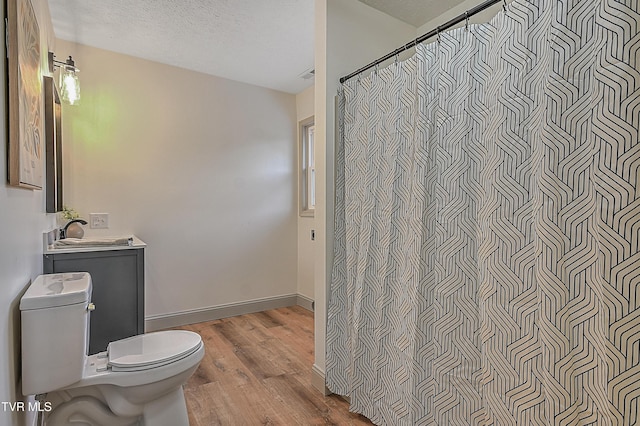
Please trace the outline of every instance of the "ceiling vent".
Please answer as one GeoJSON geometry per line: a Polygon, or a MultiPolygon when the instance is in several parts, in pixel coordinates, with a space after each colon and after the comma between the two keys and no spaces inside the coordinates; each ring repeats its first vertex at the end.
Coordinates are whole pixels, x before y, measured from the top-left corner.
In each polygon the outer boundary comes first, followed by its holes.
{"type": "Polygon", "coordinates": [[[298,76],[301,78],[307,80],[314,78],[315,74],[315,69],[313,69],[306,71],[298,76]]]}

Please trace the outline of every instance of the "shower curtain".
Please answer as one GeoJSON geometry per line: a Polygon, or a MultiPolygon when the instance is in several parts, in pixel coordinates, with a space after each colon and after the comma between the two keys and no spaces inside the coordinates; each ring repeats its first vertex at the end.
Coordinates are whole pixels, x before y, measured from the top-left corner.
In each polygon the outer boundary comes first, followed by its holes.
{"type": "Polygon", "coordinates": [[[345,83],[341,89],[336,168],[335,253],[328,312],[326,383],[331,391],[350,397],[351,409],[382,425],[640,425],[640,142],[640,8],[638,0],[515,0],[489,23],[441,33],[437,42],[417,46],[415,57],[345,83]]]}

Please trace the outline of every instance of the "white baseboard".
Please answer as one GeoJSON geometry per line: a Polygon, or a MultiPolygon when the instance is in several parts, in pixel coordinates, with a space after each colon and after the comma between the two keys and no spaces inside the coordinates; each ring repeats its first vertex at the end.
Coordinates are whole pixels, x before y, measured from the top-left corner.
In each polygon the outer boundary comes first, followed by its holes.
{"type": "Polygon", "coordinates": [[[333,393],[325,386],[325,372],[320,369],[315,363],[312,367],[311,376],[311,382],[312,386],[322,393],[325,397],[333,393]]]}
{"type": "Polygon", "coordinates": [[[314,300],[306,296],[299,294],[297,294],[297,305],[302,307],[308,310],[313,312],[314,310],[314,300]]]}
{"type": "Polygon", "coordinates": [[[149,332],[191,324],[252,313],[284,307],[297,305],[309,310],[313,311],[314,305],[314,301],[308,297],[298,294],[285,295],[242,302],[228,304],[207,308],[145,317],[145,331],[149,332]]]}

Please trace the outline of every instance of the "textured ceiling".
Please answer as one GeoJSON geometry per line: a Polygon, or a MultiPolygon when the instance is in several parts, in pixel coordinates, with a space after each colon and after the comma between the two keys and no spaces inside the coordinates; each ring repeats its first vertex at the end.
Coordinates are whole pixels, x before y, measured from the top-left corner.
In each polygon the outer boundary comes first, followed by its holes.
{"type": "MultiPolygon", "coordinates": [[[[313,79],[302,79],[302,75],[314,68],[314,0],[48,0],[55,33],[58,38],[133,56],[290,93],[298,93],[313,84],[313,79]]],[[[414,26],[418,27],[465,1],[463,0],[359,0],[368,5],[414,26]]],[[[57,52],[61,58],[69,53],[57,52]]]]}
{"type": "Polygon", "coordinates": [[[358,0],[387,14],[414,26],[419,27],[465,1],[466,0],[395,0],[358,0]]]}
{"type": "MultiPolygon", "coordinates": [[[[313,84],[313,80],[301,79],[301,75],[314,67],[314,0],[57,0],[48,0],[56,37],[66,40],[226,78],[291,93],[297,93],[313,84]]],[[[59,51],[59,57],[69,54],[59,51]]]]}

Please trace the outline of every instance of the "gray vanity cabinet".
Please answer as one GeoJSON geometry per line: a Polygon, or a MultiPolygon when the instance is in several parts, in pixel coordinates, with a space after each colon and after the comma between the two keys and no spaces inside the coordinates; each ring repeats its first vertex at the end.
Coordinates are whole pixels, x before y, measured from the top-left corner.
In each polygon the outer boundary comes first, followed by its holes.
{"type": "Polygon", "coordinates": [[[90,321],[90,354],[105,351],[109,342],[139,334],[144,333],[144,248],[133,248],[135,249],[44,254],[44,273],[89,272],[92,278],[93,287],[92,300],[96,308],[91,314],[90,321]]]}

